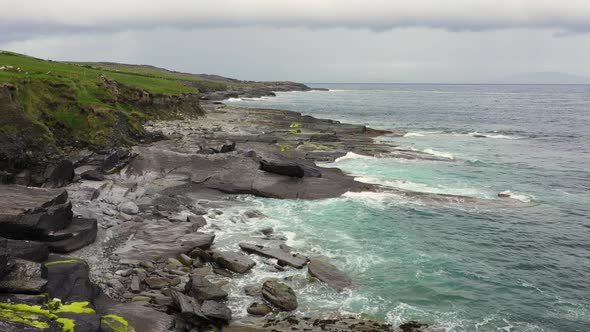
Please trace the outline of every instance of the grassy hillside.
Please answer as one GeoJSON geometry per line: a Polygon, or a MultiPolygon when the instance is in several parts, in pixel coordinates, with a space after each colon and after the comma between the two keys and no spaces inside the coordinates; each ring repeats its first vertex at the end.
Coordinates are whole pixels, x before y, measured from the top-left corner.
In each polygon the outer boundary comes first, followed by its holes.
{"type": "Polygon", "coordinates": [[[0,50],[0,144],[0,169],[14,168],[50,154],[58,154],[74,148],[100,148],[135,142],[143,133],[141,125],[144,120],[174,118],[182,114],[199,114],[201,110],[198,103],[198,80],[193,78],[195,84],[187,85],[185,80],[177,76],[167,76],[131,70],[99,68],[88,65],[72,64],[44,60],[0,50]]]}

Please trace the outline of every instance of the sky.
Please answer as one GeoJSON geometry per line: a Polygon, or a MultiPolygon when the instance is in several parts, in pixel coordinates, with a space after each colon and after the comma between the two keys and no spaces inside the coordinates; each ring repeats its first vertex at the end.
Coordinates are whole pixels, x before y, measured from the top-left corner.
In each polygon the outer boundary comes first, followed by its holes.
{"type": "Polygon", "coordinates": [[[0,0],[0,49],[23,53],[42,58],[75,61],[109,61],[138,64],[149,64],[185,72],[218,74],[247,80],[291,80],[303,82],[441,82],[460,83],[497,81],[517,74],[537,72],[560,72],[590,77],[590,0],[261,0],[84,0],[0,0]]]}

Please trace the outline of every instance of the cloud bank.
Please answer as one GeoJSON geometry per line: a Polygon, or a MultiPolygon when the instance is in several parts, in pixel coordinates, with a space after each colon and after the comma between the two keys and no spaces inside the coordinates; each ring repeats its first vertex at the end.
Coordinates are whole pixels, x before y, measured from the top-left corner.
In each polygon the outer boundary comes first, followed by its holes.
{"type": "Polygon", "coordinates": [[[3,4],[0,13],[0,30],[4,40],[16,39],[30,34],[39,35],[59,32],[108,31],[112,32],[163,27],[188,29],[199,28],[248,26],[303,27],[315,29],[334,28],[369,29],[379,31],[405,27],[422,27],[455,31],[475,31],[520,28],[537,29],[554,29],[561,33],[590,32],[590,0],[414,0],[410,1],[390,0],[182,0],[108,0],[94,1],[68,0],[28,0],[14,1],[2,0],[3,4]]]}

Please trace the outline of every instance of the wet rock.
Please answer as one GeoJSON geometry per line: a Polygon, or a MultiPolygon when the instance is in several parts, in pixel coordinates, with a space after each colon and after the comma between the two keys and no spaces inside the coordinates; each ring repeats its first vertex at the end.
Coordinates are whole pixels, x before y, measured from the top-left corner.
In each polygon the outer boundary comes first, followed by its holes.
{"type": "Polygon", "coordinates": [[[427,324],[420,323],[415,321],[410,321],[400,325],[399,327],[402,332],[422,332],[426,331],[429,325],[427,324]]]}
{"type": "Polygon", "coordinates": [[[183,263],[178,260],[179,259],[173,258],[169,258],[168,257],[167,264],[171,266],[179,267],[183,266],[183,263]]]}
{"type": "Polygon", "coordinates": [[[188,222],[192,223],[197,229],[203,227],[207,225],[207,221],[206,220],[203,216],[199,215],[200,216],[188,216],[188,222]]]}
{"type": "Polygon", "coordinates": [[[266,216],[261,212],[256,210],[248,210],[244,212],[244,214],[247,218],[251,219],[258,218],[262,218],[266,216]]]}
{"type": "Polygon", "coordinates": [[[284,264],[300,269],[304,267],[308,263],[308,258],[304,256],[297,254],[292,254],[283,250],[279,249],[274,249],[266,247],[260,245],[244,243],[240,243],[239,245],[242,250],[248,253],[255,254],[265,257],[271,258],[275,258],[280,264],[284,264]]]}
{"type": "Polygon", "coordinates": [[[253,260],[242,254],[235,252],[220,251],[216,251],[212,253],[212,257],[216,263],[225,268],[233,272],[238,273],[245,273],[249,271],[256,264],[253,260]]]}
{"type": "Polygon", "coordinates": [[[201,311],[207,318],[215,321],[219,321],[226,324],[230,321],[232,316],[231,311],[224,303],[213,301],[207,300],[202,303],[201,307],[201,311]]]}
{"type": "Polygon", "coordinates": [[[171,290],[170,295],[172,299],[174,304],[180,313],[180,315],[184,320],[189,322],[194,325],[198,326],[202,326],[208,322],[208,318],[204,315],[199,304],[196,299],[183,294],[175,290],[171,290]]]}
{"type": "Polygon", "coordinates": [[[226,277],[231,278],[233,277],[233,273],[230,271],[226,269],[222,268],[214,268],[213,271],[216,274],[226,277]]]}
{"type": "Polygon", "coordinates": [[[129,201],[122,203],[119,207],[119,211],[128,215],[135,215],[139,213],[139,208],[134,202],[129,201]]]}
{"type": "Polygon", "coordinates": [[[351,281],[349,277],[335,266],[323,260],[317,259],[311,259],[308,266],[308,271],[311,276],[316,278],[325,283],[329,286],[339,291],[340,291],[351,286],[351,281]]]}
{"type": "Polygon", "coordinates": [[[111,279],[107,281],[107,285],[108,285],[114,289],[118,291],[121,291],[125,289],[124,285],[117,279],[111,279]]]}
{"type": "Polygon", "coordinates": [[[88,301],[92,301],[98,294],[99,290],[91,281],[89,275],[89,267],[85,261],[67,258],[54,255],[51,255],[48,261],[44,264],[47,270],[47,274],[48,282],[46,291],[51,297],[60,299],[64,303],[88,301]]]}
{"type": "Polygon", "coordinates": [[[47,288],[47,271],[42,264],[20,259],[15,259],[12,267],[0,281],[0,293],[11,293],[34,294],[40,294],[45,292],[47,288]]]}
{"type": "Polygon", "coordinates": [[[303,178],[305,175],[305,171],[301,166],[296,163],[288,161],[264,160],[260,160],[260,169],[270,173],[292,177],[303,178]]]}
{"type": "Polygon", "coordinates": [[[222,300],[228,297],[228,293],[212,283],[207,279],[203,277],[197,276],[192,276],[186,286],[185,293],[194,297],[200,301],[209,300],[222,300]]]}
{"type": "Polygon", "coordinates": [[[261,296],[262,292],[261,287],[257,285],[251,285],[244,287],[244,293],[249,296],[254,297],[256,297],[261,296]]]}
{"type": "Polygon", "coordinates": [[[296,309],[298,305],[297,298],[295,293],[292,288],[287,285],[282,283],[275,279],[271,279],[264,282],[262,289],[262,294],[263,298],[278,308],[284,311],[292,311],[296,309]]]}
{"type": "Polygon", "coordinates": [[[50,250],[57,253],[68,253],[79,249],[93,243],[96,239],[98,228],[96,219],[74,218],[69,226],[62,230],[49,234],[54,239],[62,239],[55,241],[50,241],[46,242],[50,250]]]}
{"type": "Polygon", "coordinates": [[[80,176],[82,179],[92,181],[103,181],[105,178],[103,174],[97,170],[96,169],[92,169],[90,170],[84,171],[80,176]]]}
{"type": "Polygon", "coordinates": [[[267,236],[271,235],[274,231],[272,227],[266,227],[268,228],[264,228],[259,230],[262,234],[267,236]]]}
{"type": "Polygon", "coordinates": [[[54,167],[49,176],[47,181],[47,185],[51,187],[62,187],[67,185],[67,184],[71,183],[74,178],[75,174],[74,170],[74,166],[72,162],[68,160],[62,160],[54,167]]]}
{"type": "Polygon", "coordinates": [[[126,332],[135,331],[167,331],[171,330],[173,323],[173,317],[164,313],[156,310],[152,308],[132,303],[111,304],[102,310],[105,312],[101,318],[102,323],[100,332],[118,332],[122,331],[126,332]]]}
{"type": "Polygon", "coordinates": [[[131,291],[135,293],[139,293],[141,291],[140,278],[136,275],[134,275],[131,279],[130,287],[131,291]]]}
{"type": "Polygon", "coordinates": [[[247,312],[252,315],[259,316],[264,316],[272,312],[272,308],[269,306],[265,304],[256,303],[253,303],[247,308],[247,312]]]}

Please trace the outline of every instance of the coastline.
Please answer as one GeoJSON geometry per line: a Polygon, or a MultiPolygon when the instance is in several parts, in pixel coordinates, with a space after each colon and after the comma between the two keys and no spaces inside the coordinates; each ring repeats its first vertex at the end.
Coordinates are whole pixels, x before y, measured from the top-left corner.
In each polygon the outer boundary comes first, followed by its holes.
{"type": "MultiPolygon", "coordinates": [[[[227,330],[244,331],[246,325],[254,331],[295,329],[355,331],[366,324],[376,331],[394,331],[391,326],[357,317],[295,317],[281,312],[281,301],[255,291],[252,299],[274,313],[244,324],[240,313],[237,320],[228,318],[237,310],[244,312],[246,308],[234,308],[231,299],[235,292],[234,280],[251,269],[262,269],[276,272],[279,282],[276,297],[281,298],[283,292],[290,289],[288,280],[280,276],[286,269],[308,279],[307,265],[311,260],[319,269],[315,276],[336,289],[354,287],[349,277],[323,258],[291,252],[284,235],[268,229],[256,229],[255,220],[266,217],[245,203],[236,211],[235,194],[284,199],[317,199],[337,197],[347,192],[380,190],[376,186],[356,181],[338,169],[318,167],[316,162],[331,162],[351,152],[371,156],[391,152],[391,146],[374,142],[375,136],[400,134],[326,119],[319,119],[289,111],[233,107],[217,102],[202,101],[201,106],[205,113],[202,117],[177,120],[147,122],[144,127],[148,135],[159,139],[127,149],[119,149],[110,155],[82,152],[75,164],[76,181],[64,187],[74,218],[96,220],[95,241],[84,240],[71,254],[49,259],[65,261],[82,259],[88,262],[88,280],[99,286],[104,294],[90,300],[102,313],[110,312],[114,306],[132,326],[145,326],[144,318],[152,312],[160,327],[171,323],[175,316],[162,315],[173,304],[179,305],[177,292],[187,292],[196,278],[211,279],[211,288],[225,295],[214,299],[215,307],[207,325],[231,322],[227,330]],[[218,246],[215,233],[236,222],[245,224],[247,231],[239,235],[241,241],[218,246]],[[139,303],[144,311],[135,311],[139,303]],[[235,265],[248,265],[245,270],[235,265]]],[[[175,325],[198,326],[203,323],[181,307],[182,315],[175,318],[175,325]]]]}

